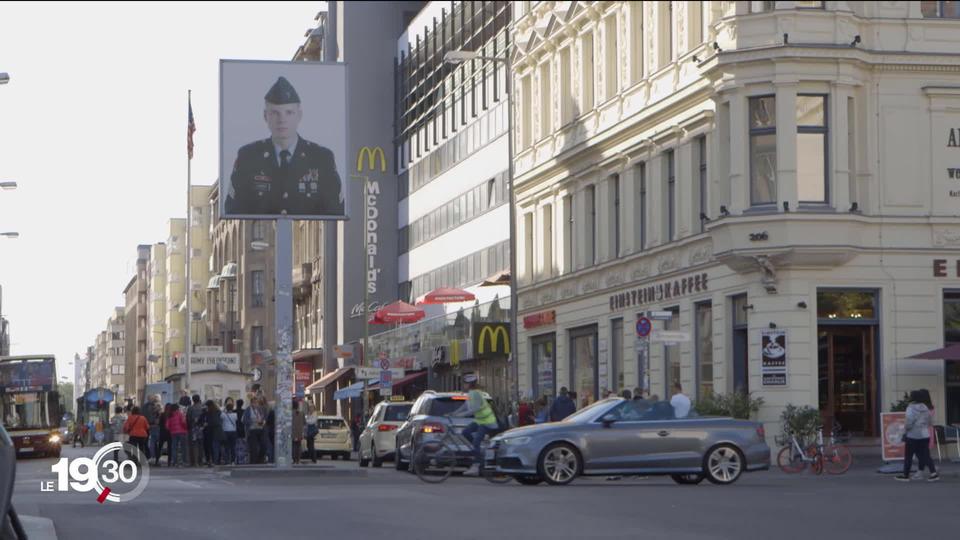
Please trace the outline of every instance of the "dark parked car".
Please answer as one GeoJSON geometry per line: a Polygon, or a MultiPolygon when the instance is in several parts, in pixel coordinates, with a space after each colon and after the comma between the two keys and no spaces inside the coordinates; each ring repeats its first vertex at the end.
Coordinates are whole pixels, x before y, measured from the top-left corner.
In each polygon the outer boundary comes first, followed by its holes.
{"type": "Polygon", "coordinates": [[[13,442],[1,424],[0,427],[0,538],[13,540],[26,539],[27,537],[13,508],[11,502],[14,486],[17,453],[13,442]]]}
{"type": "MultiPolygon", "coordinates": [[[[427,390],[417,399],[411,408],[406,421],[396,432],[396,454],[394,463],[397,470],[407,470],[411,459],[418,446],[428,440],[441,438],[445,429],[449,428],[449,423],[445,418],[464,406],[467,400],[467,392],[438,392],[427,390]]],[[[471,417],[460,417],[451,419],[455,429],[461,431],[473,421],[471,417]]],[[[463,444],[457,453],[462,456],[465,465],[472,460],[472,449],[463,444]]],[[[490,396],[484,392],[485,399],[492,404],[490,396]]]]}
{"type": "Polygon", "coordinates": [[[522,483],[535,483],[541,480],[557,485],[566,484],[581,475],[615,475],[624,474],[669,475],[679,484],[697,484],[705,478],[716,484],[731,484],[744,472],[770,469],[770,450],[765,441],[763,427],[761,423],[720,417],[692,417],[677,419],[669,402],[630,401],[619,398],[609,398],[593,404],[562,421],[513,429],[494,437],[497,467],[500,472],[513,475],[522,483]]]}

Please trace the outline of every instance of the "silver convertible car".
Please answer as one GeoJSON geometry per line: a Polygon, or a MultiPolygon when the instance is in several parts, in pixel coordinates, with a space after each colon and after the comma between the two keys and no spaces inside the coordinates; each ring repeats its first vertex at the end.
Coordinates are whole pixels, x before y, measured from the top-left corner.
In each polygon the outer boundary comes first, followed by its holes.
{"type": "Polygon", "coordinates": [[[494,437],[488,459],[495,458],[498,471],[512,476],[523,484],[534,484],[543,481],[557,485],[567,484],[580,475],[620,475],[624,474],[669,475],[679,484],[696,484],[705,479],[717,484],[729,484],[737,480],[744,471],[768,470],[770,466],[770,450],[765,441],[763,427],[761,423],[720,417],[692,417],[677,419],[670,403],[608,398],[588,406],[562,421],[516,428],[494,437]]]}

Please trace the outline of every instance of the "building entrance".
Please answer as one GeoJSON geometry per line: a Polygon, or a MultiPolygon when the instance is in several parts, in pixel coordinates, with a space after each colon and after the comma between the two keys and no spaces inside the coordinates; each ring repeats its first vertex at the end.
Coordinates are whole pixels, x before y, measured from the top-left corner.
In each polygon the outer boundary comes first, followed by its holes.
{"type": "Polygon", "coordinates": [[[819,406],[827,435],[835,420],[839,423],[842,431],[861,436],[875,436],[877,389],[875,350],[876,326],[831,326],[819,325],[818,330],[818,358],[819,406]]]}

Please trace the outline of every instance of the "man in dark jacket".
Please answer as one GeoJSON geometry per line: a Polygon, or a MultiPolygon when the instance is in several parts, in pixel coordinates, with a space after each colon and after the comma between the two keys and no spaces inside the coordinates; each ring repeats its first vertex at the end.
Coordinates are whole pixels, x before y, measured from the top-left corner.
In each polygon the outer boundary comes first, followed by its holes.
{"type": "Polygon", "coordinates": [[[159,459],[160,435],[159,418],[162,412],[162,408],[160,404],[160,396],[156,395],[151,395],[143,408],[143,414],[147,421],[149,428],[149,435],[148,446],[149,452],[148,459],[152,457],[158,465],[159,459]]]}
{"type": "Polygon", "coordinates": [[[202,464],[203,456],[203,434],[206,417],[206,409],[202,403],[199,395],[194,394],[192,397],[192,404],[188,409],[187,414],[188,432],[188,449],[190,466],[197,466],[202,464]]]}
{"type": "Polygon", "coordinates": [[[570,398],[568,389],[565,387],[561,387],[559,396],[554,401],[550,410],[550,421],[554,422],[562,420],[576,412],[576,406],[572,399],[570,398]]]}

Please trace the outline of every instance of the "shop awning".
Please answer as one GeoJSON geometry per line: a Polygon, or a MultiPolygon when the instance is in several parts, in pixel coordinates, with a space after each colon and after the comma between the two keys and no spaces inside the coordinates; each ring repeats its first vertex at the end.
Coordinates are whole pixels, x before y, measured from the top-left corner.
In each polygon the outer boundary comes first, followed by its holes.
{"type": "Polygon", "coordinates": [[[345,399],[358,398],[362,396],[364,381],[360,381],[344,388],[338,390],[334,393],[333,400],[341,400],[345,399]]]}
{"type": "MultiPolygon", "coordinates": [[[[399,379],[394,381],[392,385],[395,388],[403,386],[418,379],[427,377],[427,370],[422,370],[414,373],[410,373],[399,379]]],[[[380,388],[379,381],[377,381],[368,387],[371,390],[377,390],[380,388]]]]}
{"type": "Polygon", "coordinates": [[[334,382],[353,372],[353,367],[346,367],[344,368],[340,368],[332,372],[325,375],[318,380],[311,384],[305,389],[305,393],[309,395],[310,394],[316,393],[321,391],[334,382]]]}

